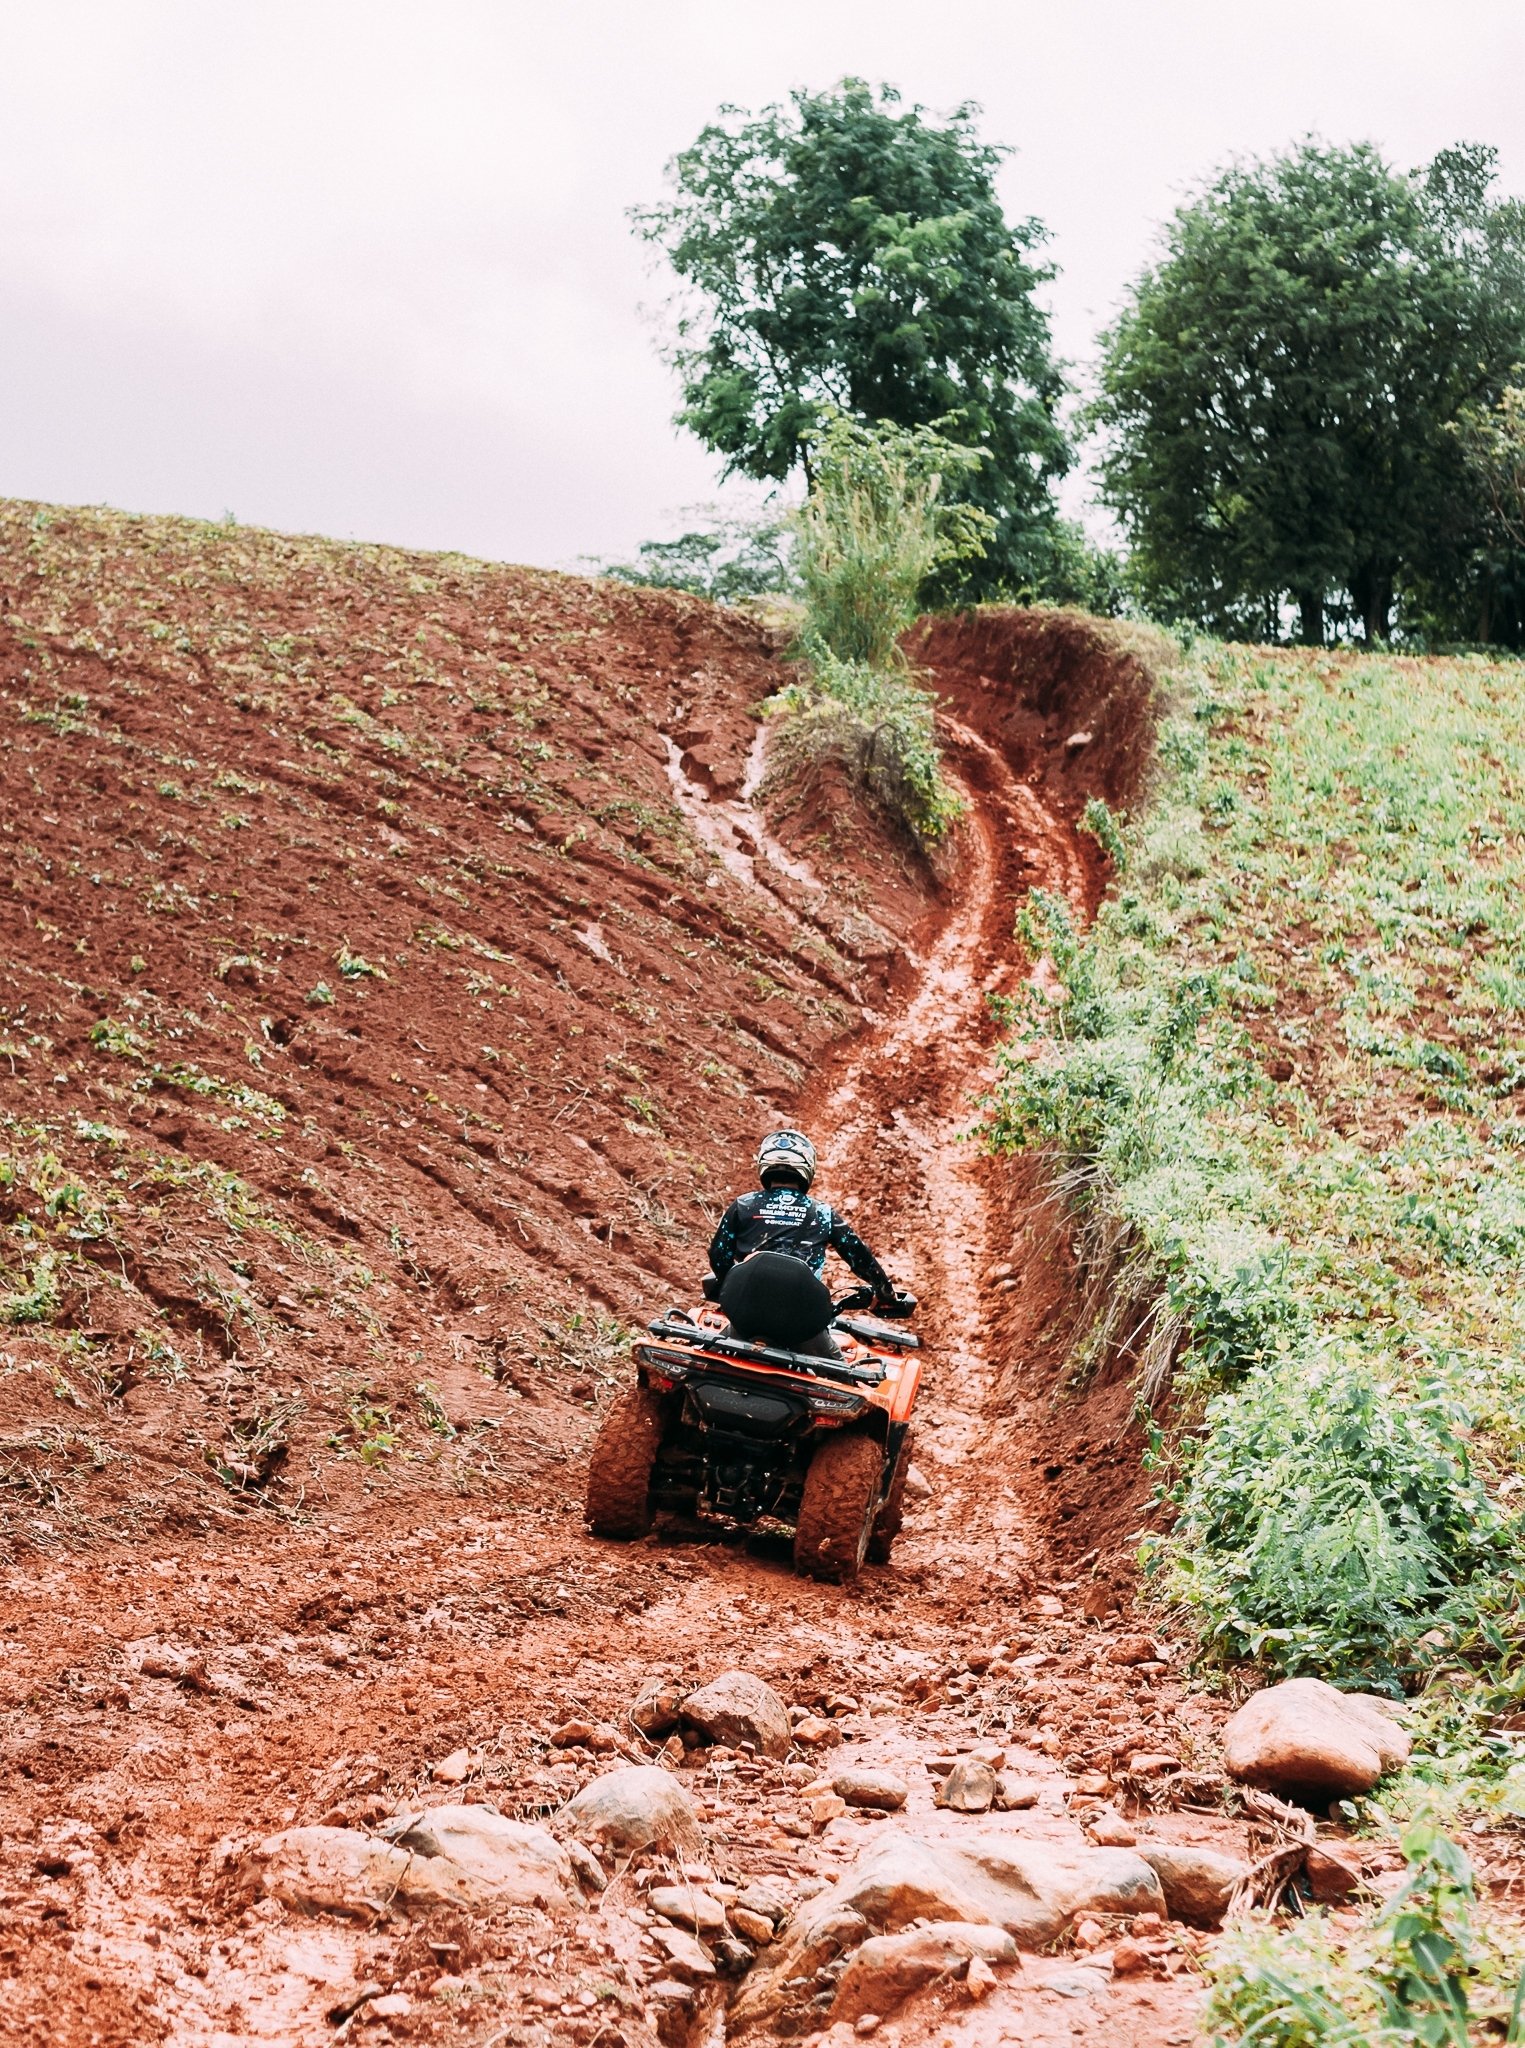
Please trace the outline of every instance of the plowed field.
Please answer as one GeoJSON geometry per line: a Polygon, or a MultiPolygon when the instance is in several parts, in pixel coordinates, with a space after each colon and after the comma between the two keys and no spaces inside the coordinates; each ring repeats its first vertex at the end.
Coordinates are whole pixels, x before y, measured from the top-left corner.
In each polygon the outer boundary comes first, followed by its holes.
{"type": "MultiPolygon", "coordinates": [[[[0,773],[5,777],[0,1332],[4,1788],[0,1795],[0,2040],[46,2044],[324,2042],[340,2034],[487,2044],[724,2038],[718,1989],[663,2017],[649,1999],[635,1871],[588,1897],[582,1916],[308,1917],[256,1892],[248,1851],[285,1826],[365,1827],[443,1797],[544,1817],[609,1761],[651,1753],[625,1716],[643,1680],[746,1666],[914,1787],[900,1825],[968,1826],[932,1806],[927,1756],[997,1737],[1042,1796],[1001,1822],[1050,1843],[1078,1842],[1085,1773],[1211,1769],[1211,1718],[1160,1656],[1127,1663],[1130,1537],[1145,1512],[1123,1385],[1050,1410],[1072,1311],[1063,1233],[1024,1179],[966,1142],[995,1026],[984,997],[1015,984],[1014,909],[1037,882],[1089,909],[1103,884],[1096,847],[1073,828],[1087,794],[1126,795],[1147,756],[1147,675],[1125,650],[1076,620],[1009,615],[938,626],[923,649],[946,695],[946,743],[970,810],[938,882],[829,777],[792,813],[756,808],[758,708],[782,673],[760,629],[690,599],[450,559],[12,503],[0,510],[0,773]],[[595,1543],[581,1526],[581,1465],[598,1410],[626,1380],[625,1329],[692,1291],[710,1228],[765,1126],[787,1116],[817,1131],[829,1193],[926,1305],[920,1492],[893,1562],[840,1589],[795,1580],[781,1551],[672,1530],[630,1547],[595,1543]]],[[[1140,1973],[1065,1987],[1066,1960],[1031,1959],[982,2004],[937,1988],[883,2029],[905,2042],[1186,2039],[1192,1934],[1178,1927],[1140,1973]]],[[[696,1792],[718,1881],[769,1874],[801,1897],[892,1822],[855,1812],[811,1823],[811,1760],[725,1773],[696,1751],[673,1765],[696,1792]]],[[[1169,1809],[1154,1831],[1232,1846],[1230,1825],[1169,1809]]]]}

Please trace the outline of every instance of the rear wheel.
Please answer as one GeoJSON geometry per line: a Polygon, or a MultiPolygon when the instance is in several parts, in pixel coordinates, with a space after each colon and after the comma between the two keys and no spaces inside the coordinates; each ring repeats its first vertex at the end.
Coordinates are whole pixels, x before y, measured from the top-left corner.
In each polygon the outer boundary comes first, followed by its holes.
{"type": "Polygon", "coordinates": [[[631,1537],[643,1534],[652,1526],[651,1477],[661,1441],[663,1423],[660,1398],[647,1387],[635,1386],[621,1395],[607,1413],[593,1444],[586,1483],[585,1518],[599,1536],[631,1537]]]}
{"type": "Polygon", "coordinates": [[[888,1563],[893,1544],[901,1529],[904,1510],[904,1497],[912,1452],[912,1432],[908,1429],[902,1439],[894,1472],[886,1499],[874,1521],[867,1549],[868,1560],[879,1564],[888,1563]]]}
{"type": "Polygon", "coordinates": [[[827,1437],[816,1449],[807,1471],[796,1528],[794,1560],[797,1571],[820,1579],[849,1580],[857,1575],[867,1550],[883,1468],[883,1449],[872,1437],[856,1434],[827,1437]]]}

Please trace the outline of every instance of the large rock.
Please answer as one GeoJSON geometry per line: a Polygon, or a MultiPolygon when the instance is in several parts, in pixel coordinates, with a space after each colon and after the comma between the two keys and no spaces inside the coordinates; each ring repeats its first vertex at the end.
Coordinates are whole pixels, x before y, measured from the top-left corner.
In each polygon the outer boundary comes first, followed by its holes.
{"type": "Polygon", "coordinates": [[[787,1987],[866,1936],[895,1933],[917,1920],[970,1923],[1004,1928],[1022,1949],[1040,1949],[1083,1914],[1166,1913],[1165,1899],[1155,1872],[1133,1850],[1096,1848],[1076,1849],[1028,1840],[976,1835],[956,1843],[933,1843],[896,1831],[882,1836],[837,1883],[797,1910],[749,1979],[735,2007],[736,2031],[777,2011],[792,1996],[787,1987]]]}
{"type": "Polygon", "coordinates": [[[582,1903],[568,1852],[543,1829],[499,1815],[480,1803],[432,1807],[393,1837],[394,1845],[428,1864],[443,1860],[456,1868],[468,1904],[475,1906],[551,1906],[567,1901],[582,1903]]]}
{"type": "Polygon", "coordinates": [[[625,1854],[648,1848],[679,1852],[698,1851],[699,1833],[696,1809],[687,1791],[672,1774],[659,1766],[637,1765],[600,1775],[581,1788],[562,1811],[562,1818],[573,1835],[625,1854]]]}
{"type": "Polygon", "coordinates": [[[726,1925],[725,1907],[708,1891],[695,1883],[685,1883],[657,1886],[648,1894],[647,1903],[652,1911],[667,1920],[692,1929],[697,1934],[712,1935],[722,1933],[726,1925]]]}
{"type": "Polygon", "coordinates": [[[942,1978],[961,1975],[976,1956],[988,1964],[1016,1962],[1019,1952],[1012,1936],[997,1926],[959,1922],[936,1922],[894,1934],[876,1937],[864,1942],[852,1957],[840,1979],[830,2019],[855,2021],[865,2013],[884,2014],[926,1985],[942,1978]]]}
{"type": "Polygon", "coordinates": [[[564,1908],[581,1902],[571,1864],[563,1848],[540,1829],[495,1815],[481,1806],[439,1807],[412,1819],[391,1842],[350,1829],[314,1826],[287,1830],[260,1843],[255,1853],[262,1890],[300,1911],[328,1911],[369,1918],[393,1908],[408,1914],[448,1906],[469,1911],[506,1906],[564,1908]]]}
{"type": "Polygon", "coordinates": [[[730,1670],[722,1673],[683,1701],[682,1719],[711,1741],[735,1747],[748,1742],[762,1755],[778,1759],[787,1756],[792,1738],[786,1702],[763,1680],[746,1670],[730,1670]]]}
{"type": "Polygon", "coordinates": [[[832,1791],[850,1806],[873,1811],[895,1811],[904,1806],[909,1789],[905,1780],[893,1771],[854,1766],[837,1772],[832,1779],[832,1791]]]}
{"type": "Polygon", "coordinates": [[[1409,1737],[1370,1697],[1343,1693],[1318,1679],[1296,1678],[1253,1695],[1226,1724],[1223,1734],[1225,1764],[1232,1777],[1266,1789],[1319,1804],[1370,1791],[1384,1772],[1406,1761],[1412,1745],[1409,1737]]]}
{"type": "Polygon", "coordinates": [[[1154,1870],[1164,1893],[1170,1916],[1199,1925],[1215,1925],[1221,1920],[1238,1885],[1249,1875],[1249,1865],[1240,1858],[1207,1848],[1146,1839],[1137,1843],[1136,1853],[1154,1870]]]}

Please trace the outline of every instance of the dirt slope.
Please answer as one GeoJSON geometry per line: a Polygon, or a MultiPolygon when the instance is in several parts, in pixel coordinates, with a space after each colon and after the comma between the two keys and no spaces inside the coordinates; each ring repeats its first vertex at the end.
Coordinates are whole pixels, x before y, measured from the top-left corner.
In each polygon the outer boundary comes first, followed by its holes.
{"type": "MultiPolygon", "coordinates": [[[[858,902],[816,888],[752,808],[754,706],[778,674],[755,632],[689,601],[456,561],[12,505],[0,517],[8,848],[4,1462],[9,1558],[0,1580],[5,1789],[0,1817],[0,2041],[326,2042],[364,1982],[396,1996],[346,2023],[376,2040],[650,2042],[634,1873],[555,1928],[536,1914],[369,1925],[293,1915],[247,1889],[246,1845],[297,1821],[360,1825],[440,1789],[430,1770],[465,1749],[463,1797],[547,1815],[610,1754],[548,1739],[570,1717],[611,1724],[623,1753],[645,1753],[624,1717],[643,1677],[749,1665],[854,1747],[913,1775],[907,1823],[935,1833],[924,1758],[995,1734],[1045,1791],[1036,1812],[1002,1817],[1037,1840],[1076,1841],[1079,1774],[1154,1750],[1189,1772],[1210,1759],[1210,1721],[1168,1670],[1111,1664],[1129,1586],[1070,1566],[1050,1501],[1043,1378],[1068,1316],[1063,1248],[1014,1182],[961,1143],[991,1037],[982,995],[1012,978],[1011,911],[1035,881],[1091,904],[1102,878],[1072,820],[1089,789],[1138,772],[1141,685],[1072,632],[1043,700],[1025,684],[1033,626],[939,628],[951,752],[972,809],[946,896],[855,833],[858,902]],[[802,1584],[767,1550],[656,1541],[628,1548],[592,1543],[577,1512],[590,1408],[624,1370],[613,1320],[664,1303],[693,1274],[712,1209],[766,1121],[809,1117],[825,1136],[830,1188],[926,1299],[931,1376],[919,1454],[933,1483],[891,1566],[844,1590],[802,1584]]],[[[1062,1966],[1033,1961],[982,2008],[939,1992],[897,2022],[900,2040],[1177,2040],[1192,1997],[1183,1934],[1142,1977],[1045,1990],[1062,1966]]],[[[800,1801],[809,1761],[732,1774],[687,1760],[720,1876],[774,1875],[798,1896],[888,1823],[848,1814],[813,1832],[800,1801]]],[[[713,1998],[698,1999],[692,2039],[721,2039],[713,1998]]],[[[1217,1827],[1166,1812],[1158,1831],[1217,1827]]]]}

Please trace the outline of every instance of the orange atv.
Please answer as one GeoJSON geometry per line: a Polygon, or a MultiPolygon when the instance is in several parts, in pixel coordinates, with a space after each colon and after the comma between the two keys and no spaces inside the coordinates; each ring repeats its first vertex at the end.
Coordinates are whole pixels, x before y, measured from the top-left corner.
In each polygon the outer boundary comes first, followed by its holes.
{"type": "Polygon", "coordinates": [[[795,1569],[820,1579],[851,1580],[866,1558],[885,1563],[900,1527],[911,1440],[909,1424],[920,1376],[916,1336],[848,1313],[871,1304],[872,1294],[863,1288],[834,1303],[831,1333],[842,1358],[830,1359],[738,1338],[718,1308],[672,1309],[648,1325],[650,1340],[634,1345],[638,1383],[615,1400],[595,1438],[586,1485],[586,1519],[600,1536],[631,1537],[646,1533],[659,1511],[718,1518],[739,1526],[793,1525],[795,1569]]]}

